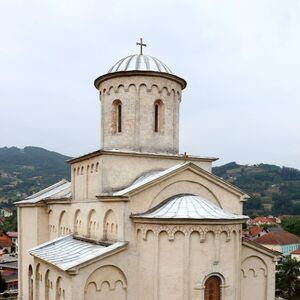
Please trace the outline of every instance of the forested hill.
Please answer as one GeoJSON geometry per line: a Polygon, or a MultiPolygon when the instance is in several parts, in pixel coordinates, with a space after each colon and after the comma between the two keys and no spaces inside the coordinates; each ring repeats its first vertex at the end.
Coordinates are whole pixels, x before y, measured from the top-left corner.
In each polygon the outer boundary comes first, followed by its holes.
{"type": "Polygon", "coordinates": [[[69,179],[70,177],[70,170],[69,166],[66,162],[70,157],[38,147],[25,147],[23,150],[16,147],[4,147],[0,149],[0,202],[0,206],[4,206],[6,201],[10,202],[23,199],[27,196],[48,186],[62,179],[62,178],[69,179]]]}
{"type": "Polygon", "coordinates": [[[275,165],[264,164],[252,165],[240,165],[235,162],[232,162],[225,165],[213,168],[213,173],[227,181],[239,187],[252,196],[252,198],[246,202],[244,213],[249,215],[268,214],[280,215],[285,214],[289,214],[300,215],[300,171],[296,169],[284,167],[279,167],[275,165]]]}
{"type": "MultiPolygon", "coordinates": [[[[277,215],[288,214],[296,214],[300,215],[300,171],[295,169],[266,164],[250,165],[241,165],[234,162],[225,165],[213,168],[213,173],[227,181],[239,187],[252,196],[246,203],[244,213],[249,215],[266,214],[273,214],[277,215]]],[[[5,148],[0,148],[0,207],[5,205],[6,200],[10,203],[23,199],[27,196],[44,188],[64,178],[70,180],[70,170],[69,166],[66,162],[70,157],[38,147],[25,147],[23,150],[16,147],[5,148]]]]}

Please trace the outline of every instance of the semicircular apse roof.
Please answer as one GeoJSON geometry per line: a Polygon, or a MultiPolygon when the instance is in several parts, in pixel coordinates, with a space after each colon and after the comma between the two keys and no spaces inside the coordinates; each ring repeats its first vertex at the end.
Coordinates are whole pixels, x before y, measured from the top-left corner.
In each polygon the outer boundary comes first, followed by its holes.
{"type": "Polygon", "coordinates": [[[248,219],[248,216],[240,215],[228,212],[217,206],[210,201],[199,196],[188,194],[181,194],[172,197],[163,202],[159,205],[155,207],[144,213],[131,215],[134,217],[144,218],[163,219],[208,219],[231,220],[243,220],[248,219]]]}
{"type": "Polygon", "coordinates": [[[125,71],[151,71],[167,73],[172,74],[172,72],[168,66],[164,63],[158,59],[154,57],[149,55],[139,54],[134,54],[121,59],[112,66],[108,71],[108,73],[111,73],[125,71]]]}

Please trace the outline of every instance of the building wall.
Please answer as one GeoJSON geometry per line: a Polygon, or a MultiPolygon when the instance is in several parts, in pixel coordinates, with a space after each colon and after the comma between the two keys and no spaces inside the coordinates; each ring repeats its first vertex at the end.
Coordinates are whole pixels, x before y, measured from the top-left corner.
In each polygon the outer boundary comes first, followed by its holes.
{"type": "MultiPolygon", "coordinates": [[[[102,193],[106,193],[122,189],[130,185],[140,176],[150,171],[157,170],[163,170],[185,162],[182,158],[174,156],[169,158],[160,158],[150,155],[140,156],[116,154],[105,154],[78,162],[72,164],[72,181],[73,201],[81,201],[85,199],[89,200],[96,199],[96,195],[100,195],[102,193]],[[92,173],[92,165],[94,167],[92,173]]],[[[206,171],[211,173],[211,162],[209,161],[193,160],[193,158],[189,158],[189,160],[206,171]]]]}
{"type": "Polygon", "coordinates": [[[29,255],[27,251],[32,248],[49,240],[48,225],[48,212],[46,206],[30,206],[28,207],[18,207],[18,223],[19,245],[18,267],[19,297],[20,300],[25,300],[29,299],[28,290],[29,292],[29,283],[28,276],[30,265],[32,269],[34,265],[33,261],[33,257],[29,255]]]}
{"type": "Polygon", "coordinates": [[[274,300],[275,296],[275,265],[273,257],[266,255],[261,252],[243,245],[242,249],[241,276],[241,299],[246,300],[258,299],[263,300],[274,300]]]}
{"type": "Polygon", "coordinates": [[[168,300],[172,294],[172,299],[183,300],[204,299],[204,295],[205,281],[211,276],[216,276],[220,277],[222,285],[222,300],[229,300],[240,299],[238,292],[239,288],[239,270],[235,267],[239,266],[240,240],[241,225],[185,225],[181,224],[177,225],[147,224],[137,224],[138,240],[137,244],[138,260],[138,293],[135,299],[155,299],[168,300]]]}
{"type": "Polygon", "coordinates": [[[109,79],[101,83],[99,89],[100,91],[101,107],[102,149],[123,149],[145,152],[149,152],[178,153],[179,141],[179,106],[181,98],[181,88],[180,84],[172,80],[166,78],[149,76],[127,76],[109,79]],[[154,132],[154,105],[157,100],[160,100],[162,104],[162,123],[158,132],[154,132]],[[122,102],[122,132],[117,132],[115,128],[114,101],[122,102]]]}

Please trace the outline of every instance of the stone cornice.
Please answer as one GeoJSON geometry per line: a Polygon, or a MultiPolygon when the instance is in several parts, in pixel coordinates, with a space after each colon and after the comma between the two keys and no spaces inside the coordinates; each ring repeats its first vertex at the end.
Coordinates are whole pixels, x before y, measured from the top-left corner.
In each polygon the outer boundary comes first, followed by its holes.
{"type": "Polygon", "coordinates": [[[183,154],[172,154],[156,153],[136,152],[123,150],[108,150],[100,149],[93,152],[68,160],[67,162],[71,164],[90,159],[98,156],[105,155],[126,156],[136,157],[157,158],[169,159],[185,161],[189,160],[190,161],[195,161],[212,162],[218,160],[218,158],[212,157],[205,157],[191,156],[189,155],[188,157],[183,154]]]}
{"type": "Polygon", "coordinates": [[[198,232],[200,236],[200,243],[204,243],[206,239],[206,235],[208,232],[212,232],[216,235],[220,235],[223,231],[227,237],[226,242],[230,242],[232,233],[235,232],[241,239],[241,228],[240,224],[232,225],[216,225],[210,224],[212,225],[196,224],[182,224],[178,225],[174,224],[175,225],[169,224],[146,224],[136,223],[136,232],[141,231],[143,239],[147,241],[147,232],[152,231],[156,237],[162,232],[166,232],[170,241],[174,240],[176,232],[181,232],[185,235],[190,235],[194,232],[198,232]]]}
{"type": "Polygon", "coordinates": [[[160,72],[152,71],[142,71],[134,70],[132,71],[124,71],[109,73],[103,75],[97,78],[94,82],[94,86],[98,89],[100,84],[105,81],[112,78],[126,77],[137,76],[143,76],[160,77],[168,79],[176,82],[181,85],[182,90],[183,89],[187,86],[187,82],[184,79],[172,74],[160,72]]]}

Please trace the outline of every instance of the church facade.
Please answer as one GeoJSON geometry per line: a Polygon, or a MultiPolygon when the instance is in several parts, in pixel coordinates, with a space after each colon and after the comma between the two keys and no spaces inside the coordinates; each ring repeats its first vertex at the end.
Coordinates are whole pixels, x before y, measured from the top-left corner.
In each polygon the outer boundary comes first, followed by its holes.
{"type": "Polygon", "coordinates": [[[120,60],[105,74],[95,80],[95,86],[100,93],[101,113],[101,149],[70,160],[71,172],[71,182],[63,180],[17,203],[19,231],[19,299],[38,300],[66,299],[83,300],[241,300],[273,300],[275,292],[275,265],[276,253],[253,242],[242,240],[242,225],[248,218],[242,214],[243,206],[248,196],[238,188],[213,175],[211,171],[214,158],[179,154],[179,109],[182,98],[182,91],[186,86],[185,80],[173,74],[163,62],[142,52],[137,55],[131,55],[120,60]]]}

